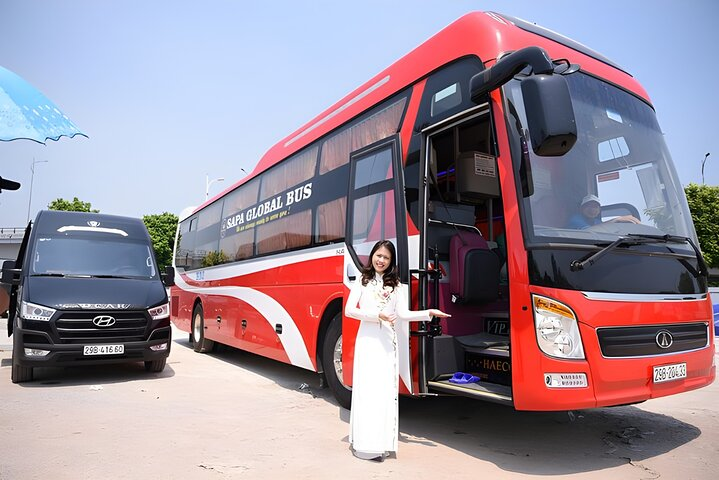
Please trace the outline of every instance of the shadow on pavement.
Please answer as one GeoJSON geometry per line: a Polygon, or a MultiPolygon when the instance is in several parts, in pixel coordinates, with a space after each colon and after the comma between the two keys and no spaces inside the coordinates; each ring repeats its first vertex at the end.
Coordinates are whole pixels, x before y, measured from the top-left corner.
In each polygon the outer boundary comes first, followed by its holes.
{"type": "MultiPolygon", "coordinates": [[[[429,447],[443,445],[479,459],[490,462],[509,472],[539,475],[562,475],[604,470],[629,463],[645,471],[653,479],[651,470],[643,466],[640,462],[676,449],[702,435],[700,428],[666,415],[650,412],[634,406],[627,406],[568,412],[520,412],[508,407],[461,397],[437,397],[417,398],[401,397],[400,402],[400,451],[402,443],[420,443],[429,447]]],[[[349,422],[349,413],[338,406],[329,389],[320,389],[319,374],[227,346],[220,346],[218,350],[208,355],[266,378],[287,389],[304,392],[338,407],[340,420],[349,422]]],[[[188,339],[177,334],[174,339],[175,347],[193,349],[188,339]]]]}
{"type": "Polygon", "coordinates": [[[485,461],[489,461],[506,471],[537,475],[562,475],[601,470],[631,463],[641,468],[640,462],[675,449],[699,437],[702,433],[699,428],[666,415],[649,412],[633,406],[615,407],[569,412],[520,412],[508,407],[460,397],[438,397],[418,400],[404,397],[400,404],[400,417],[401,443],[418,441],[428,444],[439,443],[485,461]]]}

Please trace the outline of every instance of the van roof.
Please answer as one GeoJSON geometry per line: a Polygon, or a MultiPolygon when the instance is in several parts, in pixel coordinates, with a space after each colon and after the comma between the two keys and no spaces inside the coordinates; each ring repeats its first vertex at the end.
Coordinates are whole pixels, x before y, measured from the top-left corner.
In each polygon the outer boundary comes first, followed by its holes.
{"type": "Polygon", "coordinates": [[[88,212],[78,212],[43,210],[38,213],[33,228],[40,234],[50,234],[76,232],[80,233],[89,232],[94,232],[133,238],[150,238],[142,219],[88,212]]]}

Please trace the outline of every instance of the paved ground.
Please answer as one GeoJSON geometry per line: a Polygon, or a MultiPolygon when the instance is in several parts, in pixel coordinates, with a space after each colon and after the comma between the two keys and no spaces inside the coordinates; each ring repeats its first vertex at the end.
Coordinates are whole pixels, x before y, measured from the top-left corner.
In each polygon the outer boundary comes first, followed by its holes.
{"type": "MultiPolygon", "coordinates": [[[[0,479],[251,479],[267,478],[348,479],[382,478],[445,479],[581,478],[592,479],[714,479],[719,465],[719,386],[647,402],[642,405],[568,413],[529,413],[462,398],[401,399],[399,455],[380,464],[353,459],[347,441],[349,412],[338,407],[327,390],[319,390],[316,374],[232,349],[206,355],[194,354],[183,334],[176,334],[168,366],[162,374],[146,374],[141,364],[119,366],[36,370],[36,382],[16,386],[10,382],[10,339],[0,334],[0,479]]],[[[0,320],[0,333],[5,332],[5,319],[0,320]]]]}

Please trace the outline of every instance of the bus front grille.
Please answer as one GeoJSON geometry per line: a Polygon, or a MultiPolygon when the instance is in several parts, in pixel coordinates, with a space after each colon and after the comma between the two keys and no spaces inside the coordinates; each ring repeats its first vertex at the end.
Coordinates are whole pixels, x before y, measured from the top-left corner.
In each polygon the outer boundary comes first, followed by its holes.
{"type": "Polygon", "coordinates": [[[628,357],[654,356],[695,350],[707,347],[709,340],[708,323],[693,323],[689,324],[659,325],[623,327],[609,327],[597,329],[597,333],[602,355],[609,358],[628,357]]]}

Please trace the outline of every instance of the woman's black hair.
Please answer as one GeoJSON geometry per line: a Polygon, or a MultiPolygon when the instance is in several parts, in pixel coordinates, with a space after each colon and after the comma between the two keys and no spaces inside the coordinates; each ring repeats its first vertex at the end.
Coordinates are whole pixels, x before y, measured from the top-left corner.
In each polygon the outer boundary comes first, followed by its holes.
{"type": "Polygon", "coordinates": [[[383,285],[390,287],[393,289],[399,285],[399,279],[396,261],[396,250],[392,242],[388,240],[381,240],[374,245],[371,251],[366,265],[362,269],[362,286],[367,285],[367,283],[375,277],[375,270],[372,263],[373,256],[378,249],[382,247],[386,248],[390,253],[390,263],[383,275],[383,285]]]}

